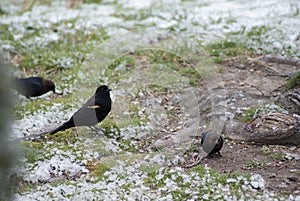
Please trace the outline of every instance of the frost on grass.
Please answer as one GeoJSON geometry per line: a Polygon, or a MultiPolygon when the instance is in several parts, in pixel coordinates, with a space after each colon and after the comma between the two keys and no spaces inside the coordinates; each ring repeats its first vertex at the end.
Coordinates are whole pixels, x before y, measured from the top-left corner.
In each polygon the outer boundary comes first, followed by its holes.
{"type": "MultiPolygon", "coordinates": [[[[15,40],[22,40],[22,43],[28,47],[38,47],[38,43],[44,46],[50,42],[55,40],[62,39],[67,34],[75,34],[80,30],[84,30],[88,33],[93,34],[100,26],[111,36],[117,35],[138,28],[162,28],[177,32],[189,34],[200,39],[205,43],[218,39],[233,35],[232,40],[243,43],[257,51],[262,49],[267,52],[279,52],[283,54],[288,53],[299,54],[299,29],[297,28],[300,21],[297,16],[299,12],[299,5],[292,0],[287,1],[284,5],[274,1],[257,2],[223,1],[214,2],[214,1],[197,2],[191,1],[183,2],[175,0],[167,0],[161,1],[153,0],[149,1],[125,0],[116,2],[106,2],[106,4],[81,4],[76,9],[68,8],[65,3],[59,1],[51,3],[51,5],[36,5],[31,9],[19,15],[13,13],[0,16],[0,24],[6,25],[10,25],[10,30],[15,40]],[[41,34],[29,35],[36,30],[41,31],[41,34]],[[55,33],[53,30],[55,26],[55,33]]],[[[2,48],[14,49],[13,41],[6,40],[0,40],[2,48]]],[[[1,4],[4,10],[9,7],[9,4],[1,4]]],[[[15,7],[17,11],[17,6],[10,5],[10,7],[15,7]]]]}
{"type": "MultiPolygon", "coordinates": [[[[91,199],[104,200],[143,200],[147,199],[172,200],[217,200],[247,200],[251,199],[264,200],[278,200],[277,195],[271,194],[265,190],[258,190],[252,186],[254,181],[264,182],[260,175],[253,175],[250,179],[242,176],[227,179],[227,182],[221,182],[219,174],[215,175],[210,169],[206,167],[200,171],[195,170],[188,172],[181,168],[177,167],[161,167],[152,171],[141,171],[142,167],[147,165],[148,167],[155,164],[150,164],[143,160],[133,162],[129,165],[125,162],[120,161],[108,171],[106,171],[100,180],[94,179],[86,175],[75,181],[71,181],[67,184],[63,184],[58,186],[49,184],[38,186],[32,193],[25,192],[15,196],[16,200],[30,199],[34,199],[40,196],[46,199],[75,200],[87,200],[91,199]]],[[[288,200],[295,200],[291,195],[288,200]]]]}

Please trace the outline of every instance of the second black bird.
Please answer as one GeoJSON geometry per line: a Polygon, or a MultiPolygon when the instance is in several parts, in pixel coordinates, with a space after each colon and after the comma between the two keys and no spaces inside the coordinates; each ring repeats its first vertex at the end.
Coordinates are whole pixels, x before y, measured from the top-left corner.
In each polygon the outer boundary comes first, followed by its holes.
{"type": "Polygon", "coordinates": [[[53,134],[60,131],[63,131],[70,128],[77,126],[93,126],[97,124],[103,120],[108,115],[111,110],[111,106],[112,102],[110,97],[110,93],[111,89],[109,89],[107,85],[103,85],[99,87],[98,87],[93,97],[90,98],[80,109],[76,111],[72,117],[66,122],[60,126],[56,129],[50,132],[50,134],[53,134]]]}
{"type": "Polygon", "coordinates": [[[222,149],[224,141],[223,140],[222,136],[214,132],[210,131],[203,133],[202,136],[201,141],[201,145],[204,151],[208,154],[207,156],[209,157],[213,155],[214,154],[218,154],[216,155],[221,156],[220,151],[222,149]]]}
{"type": "Polygon", "coordinates": [[[49,80],[39,77],[30,77],[28,78],[20,78],[13,80],[13,88],[15,88],[19,93],[23,95],[27,98],[33,97],[40,96],[50,91],[53,91],[53,93],[57,93],[55,91],[55,85],[53,81],[49,80]]]}

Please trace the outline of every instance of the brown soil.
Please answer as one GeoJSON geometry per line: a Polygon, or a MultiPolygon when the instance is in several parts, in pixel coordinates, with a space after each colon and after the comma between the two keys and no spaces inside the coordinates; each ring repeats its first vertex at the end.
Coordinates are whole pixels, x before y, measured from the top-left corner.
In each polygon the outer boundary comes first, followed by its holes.
{"type": "Polygon", "coordinates": [[[266,145],[257,145],[250,143],[243,143],[232,141],[226,141],[222,151],[222,157],[207,158],[202,161],[201,164],[206,164],[210,167],[217,170],[221,173],[244,173],[253,174],[257,173],[263,176],[266,181],[266,188],[277,192],[295,195],[300,195],[300,159],[288,159],[285,154],[290,153],[300,155],[300,149],[294,146],[266,145]]]}
{"type": "MultiPolygon", "coordinates": [[[[271,190],[274,190],[278,192],[296,195],[300,195],[300,158],[289,158],[286,154],[294,154],[300,157],[300,145],[280,145],[256,144],[249,142],[229,140],[225,140],[225,145],[222,150],[223,157],[219,158],[205,159],[200,163],[206,164],[222,173],[233,173],[237,172],[246,173],[257,173],[263,176],[266,181],[266,187],[271,190]]],[[[253,103],[262,102],[272,102],[271,97],[283,91],[283,86],[289,77],[300,70],[299,66],[292,66],[273,63],[266,63],[262,61],[251,58],[243,59],[236,58],[221,64],[223,71],[222,75],[225,82],[225,88],[242,91],[246,97],[251,96],[255,101],[249,104],[243,104],[251,107],[253,103]]],[[[224,133],[229,137],[234,139],[238,133],[228,128],[224,133]]],[[[242,106],[237,103],[236,107],[242,106]]]]}
{"type": "MultiPolygon", "coordinates": [[[[238,58],[234,58],[224,62],[218,66],[221,72],[222,79],[226,93],[222,99],[227,101],[227,106],[226,111],[232,115],[229,119],[224,120],[225,124],[222,132],[225,142],[221,153],[223,157],[206,158],[197,164],[206,164],[222,173],[257,173],[263,176],[266,181],[266,187],[267,189],[286,194],[300,195],[300,143],[281,145],[262,141],[259,145],[250,141],[246,141],[243,135],[245,123],[240,122],[240,118],[236,112],[237,108],[250,108],[259,105],[273,102],[273,97],[283,93],[287,91],[284,86],[290,76],[300,71],[300,67],[274,63],[267,63],[256,58],[257,56],[245,56],[238,58]],[[235,101],[230,102],[231,99],[235,101]]],[[[192,113],[193,109],[189,110],[191,103],[183,104],[187,100],[191,101],[190,98],[184,99],[192,93],[182,94],[180,99],[184,112],[190,112],[189,118],[183,120],[182,130],[176,131],[166,132],[156,137],[154,145],[166,147],[183,146],[182,144],[191,145],[191,135],[200,137],[201,133],[207,131],[210,127],[205,125],[209,125],[214,115],[210,108],[211,106],[210,100],[213,95],[218,93],[218,89],[209,92],[202,86],[198,86],[198,88],[192,89],[193,94],[197,93],[199,102],[200,113],[192,113]]],[[[177,120],[173,125],[178,127],[177,120]]],[[[190,160],[191,164],[196,161],[190,160]]],[[[205,155],[202,151],[201,156],[205,155]]]]}

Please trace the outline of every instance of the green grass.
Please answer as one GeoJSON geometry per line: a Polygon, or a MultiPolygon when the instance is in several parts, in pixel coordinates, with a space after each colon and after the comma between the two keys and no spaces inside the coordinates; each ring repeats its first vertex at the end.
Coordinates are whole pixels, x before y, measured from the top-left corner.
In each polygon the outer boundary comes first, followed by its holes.
{"type": "Polygon", "coordinates": [[[252,29],[248,31],[246,35],[251,38],[251,37],[254,38],[261,40],[263,38],[258,38],[262,36],[267,32],[273,29],[271,28],[273,27],[268,27],[264,25],[260,26],[256,26],[252,28],[252,29]]]}
{"type": "Polygon", "coordinates": [[[275,154],[271,154],[270,157],[272,159],[276,160],[280,160],[280,161],[284,160],[284,155],[280,153],[273,153],[275,154]]]}
{"type": "Polygon", "coordinates": [[[235,57],[242,54],[248,53],[247,47],[244,45],[240,43],[235,42],[234,40],[227,39],[225,40],[220,41],[213,43],[211,43],[205,46],[204,49],[209,52],[210,55],[212,60],[215,62],[213,63],[221,63],[226,59],[230,58],[231,57],[235,57]]]}
{"type": "Polygon", "coordinates": [[[295,87],[297,84],[300,85],[300,72],[299,72],[295,74],[290,78],[289,79],[285,85],[287,89],[291,89],[295,87]]]}
{"type": "Polygon", "coordinates": [[[61,30],[60,26],[65,26],[73,30],[76,23],[75,19],[54,24],[48,29],[42,29],[37,25],[22,25],[28,30],[23,35],[22,40],[14,40],[14,33],[8,29],[12,26],[10,25],[1,25],[1,29],[2,33],[0,37],[0,41],[5,41],[10,43],[14,47],[13,52],[23,58],[18,62],[18,66],[27,71],[33,68],[38,68],[42,72],[50,72],[56,69],[58,70],[75,67],[81,64],[84,60],[87,53],[92,51],[96,46],[98,44],[102,42],[108,38],[104,30],[100,28],[94,31],[87,31],[83,29],[78,30],[74,33],[69,33],[65,30],[61,30]],[[43,42],[39,43],[40,38],[45,38],[44,34],[58,34],[60,39],[44,43],[43,42]]]}
{"type": "MultiPolygon", "coordinates": [[[[56,103],[62,103],[63,106],[65,110],[66,110],[73,107],[73,97],[69,95],[62,97],[58,97],[58,98],[52,101],[47,100],[39,98],[32,98],[30,101],[26,102],[22,103],[24,104],[15,105],[14,111],[14,115],[16,120],[21,119],[28,115],[34,114],[36,112],[40,110],[42,110],[46,112],[56,103]]],[[[51,93],[53,92],[48,92],[51,93]]]]}
{"type": "MultiPolygon", "coordinates": [[[[192,64],[187,61],[184,60],[177,55],[171,52],[168,52],[160,50],[154,50],[151,49],[147,50],[140,50],[135,52],[134,54],[143,58],[146,59],[148,64],[152,65],[152,71],[157,72],[162,72],[161,76],[163,76],[163,71],[170,75],[167,76],[177,76],[177,79],[181,77],[182,76],[187,79],[188,79],[191,86],[196,86],[199,82],[201,80],[201,76],[197,70],[192,64]]],[[[159,79],[165,82],[167,79],[159,79]]],[[[169,80],[172,81],[171,77],[169,80]]],[[[173,82],[177,80],[173,80],[174,81],[173,82]]]]}
{"type": "Polygon", "coordinates": [[[258,110],[259,112],[260,108],[258,105],[257,107],[253,107],[248,109],[249,110],[244,111],[242,118],[240,118],[241,122],[246,123],[251,121],[256,115],[258,110]]]}
{"type": "Polygon", "coordinates": [[[240,121],[244,123],[246,123],[250,121],[254,118],[261,114],[263,114],[273,112],[280,112],[282,109],[278,106],[272,103],[268,104],[260,105],[253,107],[252,107],[247,110],[243,112],[242,117],[240,117],[240,121]]]}
{"type": "MultiPolygon", "coordinates": [[[[112,15],[118,18],[122,18],[125,21],[141,21],[146,19],[150,17],[151,13],[150,14],[149,10],[145,9],[142,9],[137,12],[133,13],[120,13],[122,12],[115,13],[112,15]]],[[[143,27],[143,24],[138,22],[135,22],[138,24],[135,24],[143,27]]]]}
{"type": "Polygon", "coordinates": [[[38,150],[42,150],[43,146],[41,143],[32,142],[24,141],[25,142],[20,142],[16,147],[17,153],[21,153],[21,157],[22,156],[27,159],[27,162],[31,163],[35,163],[38,159],[38,157],[40,153],[38,150]]]}
{"type": "Polygon", "coordinates": [[[246,169],[262,168],[265,166],[265,162],[263,161],[261,161],[254,159],[253,160],[244,162],[244,167],[248,168],[246,169]]]}
{"type": "MultiPolygon", "coordinates": [[[[213,189],[218,183],[225,186],[228,185],[231,192],[239,198],[244,181],[243,179],[237,179],[242,177],[246,180],[250,178],[250,175],[246,174],[238,174],[240,173],[232,174],[221,174],[216,171],[212,169],[208,169],[203,166],[198,166],[191,169],[186,172],[191,178],[193,180],[192,178],[195,174],[201,178],[205,178],[210,175],[207,179],[203,188],[198,188],[199,195],[200,197],[205,194],[209,194],[212,198],[214,196],[213,189]],[[228,183],[227,180],[232,178],[238,180],[235,182],[228,183]]],[[[184,191],[191,188],[191,182],[184,182],[184,178],[176,171],[171,171],[170,172],[171,168],[164,168],[162,172],[160,173],[159,170],[150,171],[145,181],[147,185],[149,185],[152,189],[156,189],[164,187],[166,179],[169,179],[173,181],[177,184],[179,188],[171,192],[174,200],[181,200],[190,199],[192,196],[184,191]],[[159,179],[156,179],[158,174],[161,174],[163,176],[159,179]]],[[[197,189],[193,189],[194,192],[197,189]]]]}
{"type": "Polygon", "coordinates": [[[90,4],[88,3],[92,3],[101,4],[102,2],[102,0],[83,0],[83,3],[90,4]]]}
{"type": "MultiPolygon", "coordinates": [[[[12,58],[21,58],[14,61],[18,69],[28,75],[36,74],[53,79],[62,91],[65,87],[76,88],[80,87],[77,74],[86,60],[88,54],[92,53],[103,42],[109,38],[105,29],[98,25],[94,30],[84,29],[75,29],[77,19],[50,24],[50,27],[44,28],[33,22],[29,24],[23,24],[1,25],[0,41],[14,47],[9,50],[12,58]],[[38,39],[49,33],[59,35],[59,39],[55,41],[38,43],[38,39]],[[18,40],[13,39],[19,26],[25,29],[23,37],[18,40]]],[[[91,171],[90,175],[96,177],[98,181],[105,178],[104,174],[119,161],[125,161],[128,166],[143,159],[144,155],[137,153],[144,150],[142,146],[147,143],[147,139],[140,139],[135,141],[131,139],[120,139],[120,129],[129,126],[142,126],[148,123],[147,117],[142,118],[137,114],[144,107],[140,105],[129,105],[127,109],[129,114],[126,118],[113,118],[117,111],[112,116],[105,119],[98,127],[104,128],[105,136],[118,140],[122,152],[115,155],[104,148],[105,142],[93,135],[88,128],[71,129],[52,135],[47,135],[47,140],[40,142],[23,142],[19,144],[23,149],[22,155],[31,163],[51,158],[55,154],[50,151],[56,149],[73,153],[90,149],[101,156],[101,161],[94,161],[88,165],[91,171]],[[91,145],[86,146],[84,139],[93,140],[91,145]],[[79,143],[81,146],[72,146],[79,143]]],[[[194,65],[196,62],[185,61],[176,54],[159,50],[138,50],[130,54],[121,56],[108,65],[98,81],[116,85],[139,67],[146,68],[155,76],[164,71],[164,76],[159,77],[160,82],[147,84],[145,88],[151,93],[164,93],[169,92],[171,86],[178,81],[174,77],[182,77],[184,84],[191,86],[197,86],[206,72],[200,75],[194,65]],[[165,81],[168,77],[170,82],[165,81]]],[[[227,179],[232,178],[245,177],[249,179],[249,175],[235,174],[223,174],[211,169],[207,170],[202,165],[183,172],[190,176],[194,173],[204,178],[207,173],[211,176],[211,180],[207,182],[207,186],[201,186],[198,190],[200,195],[207,194],[214,195],[213,189],[217,184],[228,185],[231,193],[238,197],[243,184],[242,180],[228,184],[227,179]]],[[[61,103],[64,110],[70,109],[77,100],[73,96],[76,91],[72,91],[62,97],[56,97],[51,100],[44,100],[40,98],[35,98],[16,106],[15,111],[16,119],[21,119],[38,111],[48,111],[55,103],[61,103]]],[[[248,52],[249,48],[237,40],[226,39],[203,46],[214,63],[220,63],[226,59],[239,56],[248,52]]],[[[136,12],[127,12],[131,9],[121,8],[111,16],[134,22],[134,27],[145,27],[142,21],[152,16],[151,12],[153,8],[141,9],[136,12]]],[[[171,193],[175,200],[185,200],[191,197],[185,190],[193,187],[188,183],[183,183],[184,178],[175,171],[171,173],[169,168],[165,168],[163,178],[174,179],[180,188],[171,193]]],[[[156,164],[151,164],[140,167],[142,171],[148,175],[146,182],[153,190],[166,185],[162,180],[156,180],[160,166],[156,164]]],[[[257,26],[246,33],[242,36],[263,44],[264,35],[272,29],[266,26],[257,26]]],[[[247,123],[256,115],[264,111],[271,111],[265,106],[257,106],[245,111],[242,121],[247,123]]],[[[172,18],[177,21],[185,21],[188,17],[186,9],[179,13],[176,9],[172,18]]],[[[232,24],[238,21],[232,17],[226,19],[222,18],[211,19],[212,24],[222,24],[225,20],[227,24],[232,24]]],[[[33,191],[36,186],[25,182],[20,177],[17,181],[23,184],[19,191],[33,191]]],[[[264,162],[253,160],[245,163],[247,168],[264,168],[264,162]]],[[[116,0],[108,3],[101,0],[84,0],[83,3],[110,4],[117,4],[116,0]]],[[[287,88],[294,86],[299,78],[299,73],[287,83],[287,88]]],[[[271,159],[282,160],[283,156],[279,154],[270,154],[271,159]]],[[[165,147],[158,147],[152,154],[153,157],[158,152],[164,152],[165,147]]],[[[90,96],[93,89],[87,89],[83,92],[85,97],[90,96]]],[[[40,4],[51,5],[52,1],[34,1],[40,4]]],[[[132,186],[128,184],[121,187],[126,193],[132,186]]],[[[168,29],[178,32],[180,27],[176,25],[168,29]]],[[[77,154],[76,160],[85,160],[82,154],[77,154]]],[[[172,116],[176,114],[172,109],[166,113],[172,116]]],[[[69,184],[67,180],[52,185],[69,184]]],[[[0,15],[8,14],[0,8],[0,15]]],[[[189,48],[183,47],[183,51],[188,52],[189,48]]],[[[128,30],[128,28],[121,24],[116,27],[123,27],[128,30]]],[[[222,73],[222,68],[218,68],[217,72],[222,73]]],[[[126,178],[126,175],[118,175],[122,178],[126,178]]],[[[195,151],[195,146],[190,148],[195,151]]],[[[96,55],[100,58],[104,55],[96,55]]],[[[299,8],[295,13],[299,13],[299,8]]]]}
{"type": "Polygon", "coordinates": [[[104,164],[100,162],[99,162],[95,164],[92,164],[88,165],[88,169],[89,168],[91,172],[91,176],[93,176],[97,178],[97,181],[99,181],[104,177],[104,173],[110,170],[110,168],[104,164]]]}
{"type": "Polygon", "coordinates": [[[267,156],[271,159],[274,160],[278,160],[283,161],[284,159],[284,154],[280,153],[273,153],[269,150],[271,149],[265,148],[267,149],[263,149],[262,154],[263,152],[263,155],[267,156]]]}

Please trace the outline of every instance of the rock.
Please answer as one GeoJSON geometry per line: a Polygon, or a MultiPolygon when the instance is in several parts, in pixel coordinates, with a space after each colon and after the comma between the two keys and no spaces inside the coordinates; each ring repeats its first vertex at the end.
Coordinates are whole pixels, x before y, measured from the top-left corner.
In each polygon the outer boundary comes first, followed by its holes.
{"type": "Polygon", "coordinates": [[[264,190],[265,186],[265,181],[262,176],[258,174],[255,174],[251,176],[250,179],[250,185],[255,189],[260,190],[264,190]]]}
{"type": "Polygon", "coordinates": [[[282,113],[266,113],[268,114],[263,114],[255,118],[251,121],[245,125],[244,130],[245,130],[244,135],[246,141],[251,141],[266,144],[296,144],[300,143],[300,121],[296,118],[290,115],[282,113]]]}
{"type": "Polygon", "coordinates": [[[295,153],[288,153],[283,157],[288,160],[294,160],[292,159],[296,160],[300,160],[300,155],[295,153]]]}
{"type": "Polygon", "coordinates": [[[292,90],[291,90],[285,93],[279,95],[273,98],[274,99],[276,103],[281,105],[292,114],[300,114],[300,88],[292,90]]]}

